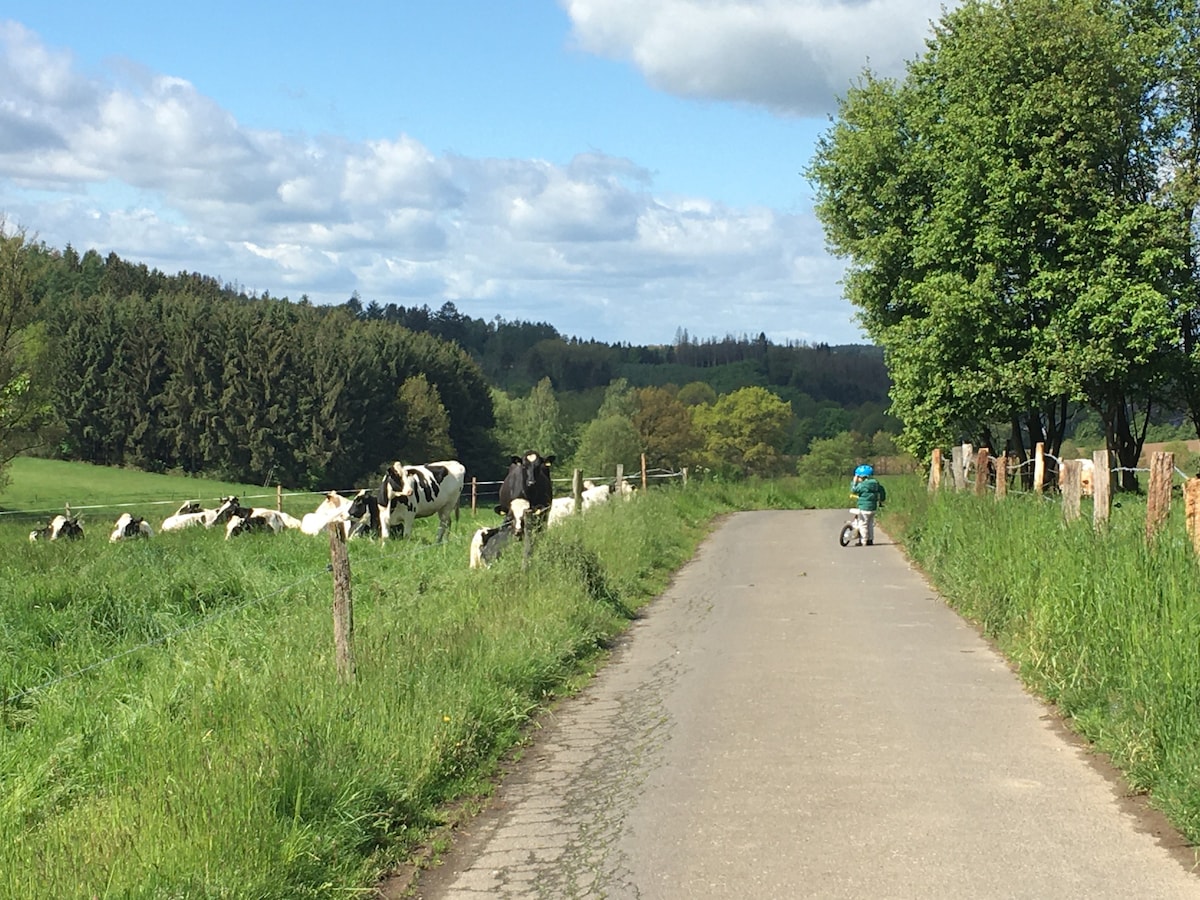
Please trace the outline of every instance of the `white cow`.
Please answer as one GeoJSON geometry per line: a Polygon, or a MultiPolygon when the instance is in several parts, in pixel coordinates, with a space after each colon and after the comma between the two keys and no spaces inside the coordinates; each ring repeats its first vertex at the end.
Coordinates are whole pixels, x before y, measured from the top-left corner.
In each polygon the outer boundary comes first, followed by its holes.
{"type": "Polygon", "coordinates": [[[571,515],[575,512],[575,502],[574,497],[568,496],[557,498],[552,500],[547,520],[547,527],[554,526],[569,519],[571,515]]]}
{"type": "Polygon", "coordinates": [[[302,524],[300,520],[286,513],[268,508],[247,508],[242,506],[237,496],[223,498],[215,513],[214,524],[222,522],[227,523],[235,517],[245,519],[262,518],[270,521],[272,530],[295,529],[300,529],[302,524]]]}
{"type": "Polygon", "coordinates": [[[328,525],[335,521],[344,522],[344,531],[349,535],[350,525],[348,514],[353,500],[334,491],[326,492],[324,499],[313,512],[305,514],[301,520],[300,529],[304,534],[316,535],[324,532],[328,525]]]}
{"type": "Polygon", "coordinates": [[[110,542],[116,542],[131,538],[143,537],[147,538],[153,536],[153,530],[149,523],[142,517],[135,517],[128,513],[124,513],[119,517],[109,538],[110,542]]]}

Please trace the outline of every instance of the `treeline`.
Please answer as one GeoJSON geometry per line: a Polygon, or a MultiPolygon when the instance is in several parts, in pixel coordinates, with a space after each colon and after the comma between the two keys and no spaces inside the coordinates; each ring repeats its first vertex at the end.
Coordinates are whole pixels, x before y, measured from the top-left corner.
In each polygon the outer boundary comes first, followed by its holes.
{"type": "Polygon", "coordinates": [[[770,344],[764,335],[697,342],[681,332],[670,347],[640,347],[564,338],[550,324],[473,319],[447,303],[438,310],[349,302],[333,307],[246,293],[238,286],[193,272],[170,275],[109,255],[50,249],[0,225],[0,469],[14,454],[31,450],[67,459],[315,489],[359,485],[390,461],[459,457],[483,481],[499,477],[508,454],[533,448],[607,468],[614,460],[629,465],[644,451],[660,466],[701,465],[732,474],[786,472],[811,441],[853,430],[867,436],[899,429],[886,415],[888,378],[877,348],[770,344]],[[721,418],[740,419],[764,419],[729,432],[721,418]]]}

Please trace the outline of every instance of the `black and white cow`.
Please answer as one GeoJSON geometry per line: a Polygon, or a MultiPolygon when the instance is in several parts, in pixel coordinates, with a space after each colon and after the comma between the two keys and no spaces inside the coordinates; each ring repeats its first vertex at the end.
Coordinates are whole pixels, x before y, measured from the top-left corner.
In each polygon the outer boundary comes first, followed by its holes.
{"type": "Polygon", "coordinates": [[[402,537],[410,536],[415,518],[438,515],[440,521],[436,542],[442,541],[451,524],[451,517],[457,513],[459,500],[465,481],[465,468],[459,461],[442,461],[423,465],[405,466],[396,461],[387,470],[375,497],[381,509],[379,523],[381,538],[387,540],[393,526],[398,526],[402,537]]]}
{"type": "Polygon", "coordinates": [[[136,517],[128,513],[124,513],[119,517],[109,538],[111,543],[133,538],[148,538],[153,536],[153,530],[149,523],[142,517],[136,517]]]}
{"type": "Polygon", "coordinates": [[[60,539],[78,539],[83,537],[83,529],[78,516],[57,515],[45,526],[30,532],[29,540],[33,542],[44,540],[54,541],[60,539]]]}
{"type": "MultiPolygon", "coordinates": [[[[289,514],[269,508],[247,508],[242,506],[237,496],[222,498],[221,504],[217,507],[212,524],[223,523],[227,524],[235,517],[245,519],[259,518],[264,519],[269,523],[270,531],[281,531],[287,529],[301,529],[302,522],[289,514]]],[[[227,527],[227,537],[231,536],[227,527]]]]}
{"type": "Polygon", "coordinates": [[[382,533],[382,526],[379,501],[376,495],[370,491],[365,489],[359,491],[350,501],[346,514],[349,525],[348,537],[354,537],[364,534],[376,535],[382,533]]]}
{"type": "Polygon", "coordinates": [[[160,531],[169,532],[179,531],[192,526],[211,527],[215,522],[216,509],[204,509],[198,501],[190,501],[185,503],[173,514],[165,519],[160,526],[160,531]]]}
{"type": "Polygon", "coordinates": [[[556,456],[542,457],[539,453],[531,451],[522,456],[511,457],[508,471],[500,487],[497,513],[515,521],[518,534],[523,526],[516,520],[530,514],[538,521],[544,520],[553,500],[553,486],[550,475],[550,470],[556,456]],[[524,512],[511,508],[515,499],[528,502],[528,508],[524,512]]]}
{"type": "Polygon", "coordinates": [[[342,523],[346,534],[349,535],[350,525],[348,518],[348,513],[353,500],[335,491],[328,491],[323,500],[313,512],[304,514],[301,520],[300,530],[306,534],[315,535],[323,533],[329,524],[336,521],[342,523]]]}

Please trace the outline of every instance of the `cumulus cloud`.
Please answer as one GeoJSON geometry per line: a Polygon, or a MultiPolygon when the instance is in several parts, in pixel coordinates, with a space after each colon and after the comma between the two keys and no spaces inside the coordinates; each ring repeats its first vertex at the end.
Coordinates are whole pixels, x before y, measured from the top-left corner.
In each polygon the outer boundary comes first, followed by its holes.
{"type": "Polygon", "coordinates": [[[851,341],[860,339],[836,285],[841,266],[827,258],[811,215],[727,207],[704,198],[661,195],[637,161],[588,150],[562,165],[535,159],[483,159],[433,153],[414,136],[402,134],[365,142],[248,128],[185,79],[126,65],[96,73],[84,72],[71,55],[50,49],[21,25],[0,23],[0,215],[54,247],[94,248],[169,271],[198,271],[255,291],[341,303],[356,291],[364,301],[438,305],[450,300],[471,316],[548,321],[568,335],[638,343],[669,342],[679,326],[698,336],[765,331],[776,339],[851,341]]]}
{"type": "Polygon", "coordinates": [[[572,22],[576,42],[587,52],[632,63],[654,87],[683,97],[741,102],[792,115],[814,117],[834,112],[836,100],[867,67],[881,75],[902,76],[905,62],[921,53],[931,22],[940,16],[942,0],[560,0],[572,22]]]}

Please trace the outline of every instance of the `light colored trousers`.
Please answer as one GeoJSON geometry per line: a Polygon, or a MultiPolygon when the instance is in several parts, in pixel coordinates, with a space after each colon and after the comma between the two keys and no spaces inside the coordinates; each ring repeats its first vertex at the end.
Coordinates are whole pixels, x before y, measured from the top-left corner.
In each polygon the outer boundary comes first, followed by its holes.
{"type": "Polygon", "coordinates": [[[860,510],[856,510],[858,517],[858,532],[861,541],[873,543],[874,533],[874,529],[875,511],[860,510]]]}

